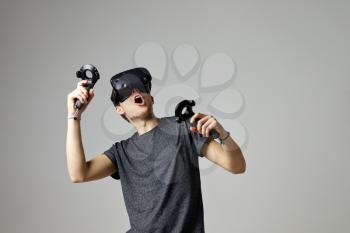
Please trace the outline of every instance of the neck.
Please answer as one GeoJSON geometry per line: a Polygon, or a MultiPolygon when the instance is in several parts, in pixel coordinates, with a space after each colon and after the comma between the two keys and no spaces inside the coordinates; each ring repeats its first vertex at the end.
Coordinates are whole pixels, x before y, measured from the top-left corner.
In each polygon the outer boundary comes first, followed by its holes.
{"type": "Polygon", "coordinates": [[[159,124],[160,120],[161,119],[157,117],[152,114],[149,118],[137,119],[132,120],[132,124],[137,131],[139,136],[151,130],[159,124]]]}

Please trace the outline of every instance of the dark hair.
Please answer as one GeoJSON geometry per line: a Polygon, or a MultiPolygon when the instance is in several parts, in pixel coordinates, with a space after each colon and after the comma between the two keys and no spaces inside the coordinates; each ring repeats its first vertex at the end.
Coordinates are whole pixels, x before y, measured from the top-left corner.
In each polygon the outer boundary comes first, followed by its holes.
{"type": "MultiPolygon", "coordinates": [[[[112,92],[110,98],[115,108],[116,107],[120,105],[120,102],[117,101],[117,93],[114,89],[113,87],[112,92]]],[[[126,114],[121,114],[122,118],[124,118],[127,122],[131,123],[130,122],[125,115],[126,114]]]]}

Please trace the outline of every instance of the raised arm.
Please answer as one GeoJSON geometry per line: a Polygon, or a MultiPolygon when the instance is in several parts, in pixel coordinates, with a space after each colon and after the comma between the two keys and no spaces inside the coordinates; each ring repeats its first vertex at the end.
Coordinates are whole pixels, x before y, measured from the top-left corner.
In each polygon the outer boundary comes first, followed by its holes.
{"type": "Polygon", "coordinates": [[[90,93],[88,93],[85,87],[87,80],[83,80],[77,83],[77,88],[67,95],[67,100],[68,116],[74,115],[75,111],[74,105],[75,101],[79,99],[82,104],[80,111],[77,115],[77,119],[68,118],[67,134],[66,141],[66,145],[67,163],[69,175],[72,182],[79,182],[83,180],[86,172],[87,165],[84,152],[81,136],[81,132],[80,121],[82,114],[90,102],[94,95],[93,89],[90,89],[90,93]]]}
{"type": "Polygon", "coordinates": [[[90,160],[86,162],[85,155],[81,139],[80,120],[68,120],[67,143],[67,164],[70,177],[71,181],[75,183],[79,183],[91,181],[104,178],[112,174],[117,171],[117,169],[109,158],[104,154],[100,154],[95,156],[90,160]]]}
{"type": "Polygon", "coordinates": [[[77,99],[83,104],[76,119],[68,119],[68,123],[66,143],[67,163],[68,170],[71,181],[75,183],[85,182],[100,179],[110,175],[117,171],[117,169],[110,159],[104,154],[97,155],[87,162],[86,161],[83,145],[81,137],[81,132],[80,121],[82,114],[92,99],[94,95],[93,89],[88,93],[84,86],[86,84],[86,80],[81,80],[83,81],[78,82],[77,87],[74,91],[68,94],[67,99],[68,115],[71,116],[75,113],[74,104],[77,99]]]}
{"type": "Polygon", "coordinates": [[[68,169],[71,181],[75,183],[79,183],[91,181],[104,178],[112,174],[117,171],[117,169],[109,158],[104,154],[100,154],[95,156],[90,160],[86,162],[84,151],[81,138],[80,121],[78,120],[68,120],[67,143],[67,161],[68,169]]]}

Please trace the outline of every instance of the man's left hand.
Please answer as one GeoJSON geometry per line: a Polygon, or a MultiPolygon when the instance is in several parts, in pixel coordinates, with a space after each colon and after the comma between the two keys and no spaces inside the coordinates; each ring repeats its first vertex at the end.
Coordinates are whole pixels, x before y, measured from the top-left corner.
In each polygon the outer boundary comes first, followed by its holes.
{"type": "Polygon", "coordinates": [[[220,136],[218,137],[222,138],[227,135],[227,132],[222,126],[216,119],[216,118],[211,115],[207,115],[200,113],[196,113],[191,117],[190,122],[192,123],[196,121],[194,120],[198,120],[197,125],[197,127],[192,127],[191,125],[190,129],[191,131],[200,133],[204,136],[209,138],[209,134],[210,130],[214,129],[218,132],[220,136]]]}

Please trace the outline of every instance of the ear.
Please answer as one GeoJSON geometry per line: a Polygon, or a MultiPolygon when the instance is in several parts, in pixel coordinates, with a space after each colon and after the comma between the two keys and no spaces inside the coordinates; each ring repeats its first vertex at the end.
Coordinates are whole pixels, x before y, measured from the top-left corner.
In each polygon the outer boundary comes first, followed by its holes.
{"type": "Polygon", "coordinates": [[[125,113],[125,111],[123,107],[119,104],[119,106],[118,104],[115,108],[117,112],[121,115],[125,113]]]}
{"type": "Polygon", "coordinates": [[[154,105],[154,99],[152,95],[151,96],[152,102],[154,105]]]}

